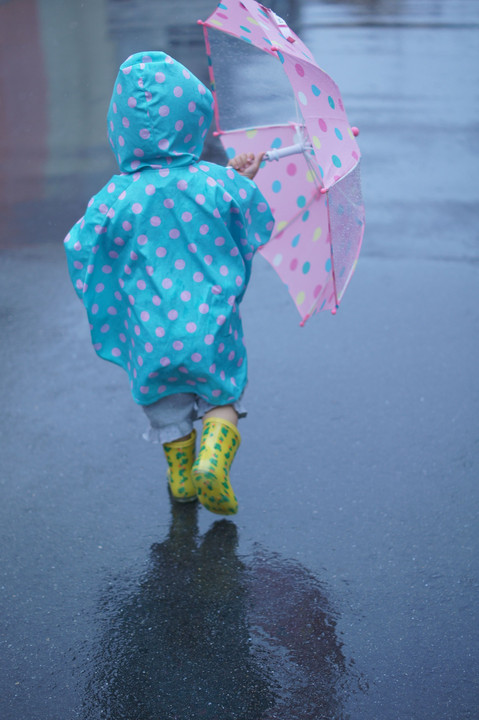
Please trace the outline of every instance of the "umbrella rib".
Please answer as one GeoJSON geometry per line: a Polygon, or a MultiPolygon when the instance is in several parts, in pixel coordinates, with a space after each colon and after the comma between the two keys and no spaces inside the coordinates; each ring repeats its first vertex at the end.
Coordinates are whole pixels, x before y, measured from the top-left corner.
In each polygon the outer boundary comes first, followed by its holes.
{"type": "MultiPolygon", "coordinates": [[[[334,264],[334,257],[331,245],[331,253],[332,275],[333,287],[336,309],[339,307],[340,298],[338,298],[336,283],[335,271],[334,264]]],[[[303,327],[308,319],[316,312],[319,305],[320,297],[312,303],[309,310],[300,323],[301,327],[303,327]]],[[[331,238],[331,228],[330,224],[329,213],[328,214],[328,229],[329,235],[331,238]]]]}
{"type": "Polygon", "coordinates": [[[257,125],[240,128],[235,128],[228,130],[220,130],[216,135],[225,135],[229,134],[242,133],[255,130],[259,131],[260,130],[265,129],[267,130],[277,128],[287,128],[296,127],[296,123],[291,121],[287,123],[282,123],[263,125],[257,125]]]}
{"type": "Polygon", "coordinates": [[[317,173],[318,173],[317,169],[312,161],[311,157],[308,151],[304,153],[306,162],[313,176],[315,184],[318,192],[324,187],[324,183],[320,179],[317,173]]]}

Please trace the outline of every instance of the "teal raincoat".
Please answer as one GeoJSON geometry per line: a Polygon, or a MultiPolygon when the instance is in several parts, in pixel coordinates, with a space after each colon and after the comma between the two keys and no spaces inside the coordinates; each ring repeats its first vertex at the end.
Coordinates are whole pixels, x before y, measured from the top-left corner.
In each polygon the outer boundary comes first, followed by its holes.
{"type": "Polygon", "coordinates": [[[212,119],[213,98],[209,90],[184,66],[162,52],[134,54],[120,67],[108,113],[109,138],[121,170],[90,201],[86,211],[64,240],[71,280],[87,311],[93,345],[98,355],[126,369],[135,401],[146,406],[169,394],[193,392],[215,406],[231,403],[239,399],[247,382],[247,364],[239,306],[249,280],[254,251],[269,240],[274,223],[268,204],[254,183],[231,169],[198,160],[212,119]]]}

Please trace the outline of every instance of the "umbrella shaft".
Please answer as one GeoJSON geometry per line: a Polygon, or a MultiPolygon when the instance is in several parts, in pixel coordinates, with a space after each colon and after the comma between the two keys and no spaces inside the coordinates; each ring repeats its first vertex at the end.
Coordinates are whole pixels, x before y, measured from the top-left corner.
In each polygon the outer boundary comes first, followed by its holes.
{"type": "Polygon", "coordinates": [[[300,154],[311,149],[311,148],[303,143],[298,143],[293,145],[282,148],[275,148],[268,151],[264,154],[264,159],[270,161],[276,160],[277,161],[281,158],[289,156],[295,154],[300,154]]]}

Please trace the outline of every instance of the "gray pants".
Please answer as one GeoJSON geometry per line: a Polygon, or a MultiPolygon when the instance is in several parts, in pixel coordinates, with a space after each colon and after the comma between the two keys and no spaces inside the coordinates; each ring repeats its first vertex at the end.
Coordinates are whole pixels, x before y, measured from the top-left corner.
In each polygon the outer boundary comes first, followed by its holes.
{"type": "MultiPolygon", "coordinates": [[[[150,425],[143,437],[148,441],[162,444],[174,441],[191,433],[193,427],[193,423],[215,407],[193,393],[180,393],[167,396],[150,405],[141,406],[148,418],[150,425]]],[[[245,417],[247,413],[240,398],[233,406],[240,417],[245,417]]]]}

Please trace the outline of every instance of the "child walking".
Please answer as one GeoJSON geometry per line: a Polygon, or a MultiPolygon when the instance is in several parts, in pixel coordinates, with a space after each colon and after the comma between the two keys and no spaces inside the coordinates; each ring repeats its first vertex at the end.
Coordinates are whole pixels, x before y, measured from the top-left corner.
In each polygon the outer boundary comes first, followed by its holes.
{"type": "Polygon", "coordinates": [[[238,505],[230,480],[230,468],[240,443],[237,419],[245,414],[241,399],[247,382],[247,363],[239,306],[249,281],[254,252],[270,238],[274,222],[268,205],[253,181],[263,156],[241,155],[236,157],[225,167],[198,160],[213,116],[213,98],[209,90],[183,65],[162,52],[137,53],[121,64],[108,113],[109,139],[121,170],[91,199],[84,214],[64,240],[71,280],[85,307],[89,320],[93,346],[98,355],[125,368],[134,400],[144,408],[150,423],[149,438],[161,442],[167,459],[169,488],[174,499],[183,502],[197,499],[210,511],[224,515],[237,513],[238,505]],[[203,427],[197,455],[194,422],[203,417],[203,427]]]}

